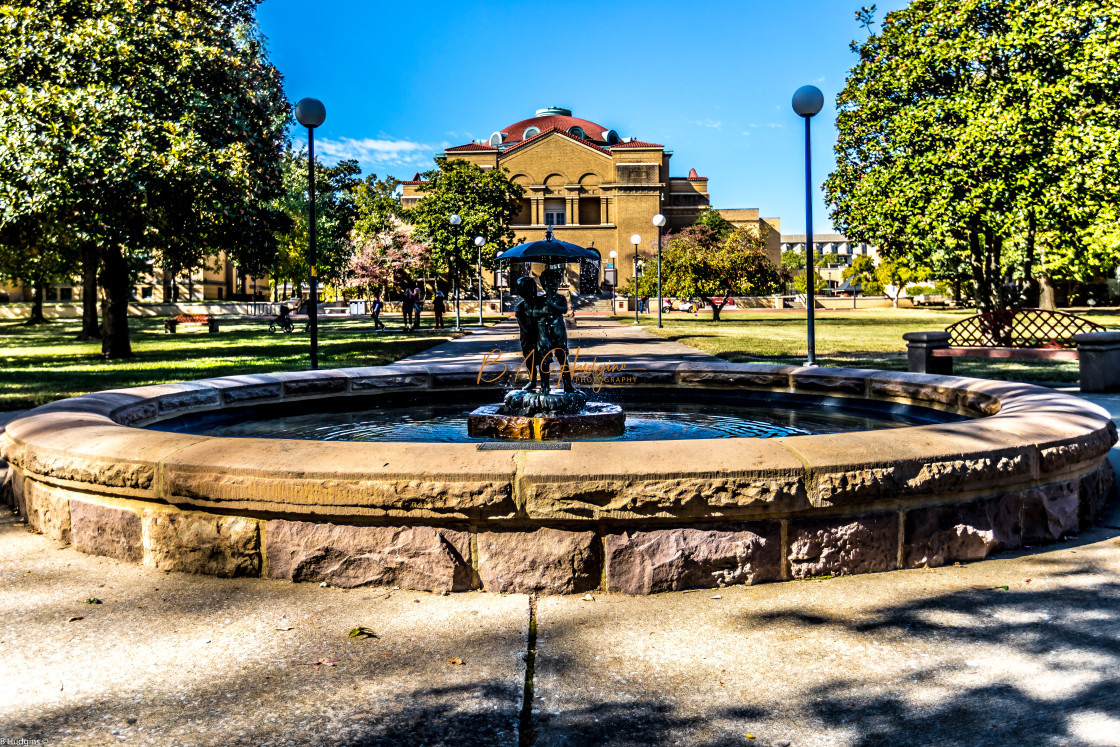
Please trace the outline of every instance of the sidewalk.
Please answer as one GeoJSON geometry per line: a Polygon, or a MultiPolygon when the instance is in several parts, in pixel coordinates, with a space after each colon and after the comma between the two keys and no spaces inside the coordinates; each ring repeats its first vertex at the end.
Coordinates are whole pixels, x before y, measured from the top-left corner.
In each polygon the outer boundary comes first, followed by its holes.
{"type": "MultiPolygon", "coordinates": [[[[959,566],[638,597],[609,594],[538,598],[477,592],[440,595],[381,588],[339,589],[259,579],[221,579],[157,571],[59,547],[5,515],[0,527],[0,738],[39,740],[44,744],[264,745],[821,745],[1120,745],[1120,524],[1115,518],[1066,542],[959,566]],[[347,637],[359,625],[377,637],[347,637]]],[[[583,321],[570,334],[572,350],[665,366],[704,354],[624,325],[583,321]]],[[[480,360],[491,349],[518,350],[516,326],[506,323],[433,348],[404,361],[429,365],[480,360]]],[[[1120,395],[1101,395],[1091,400],[1120,414],[1120,395]]]]}

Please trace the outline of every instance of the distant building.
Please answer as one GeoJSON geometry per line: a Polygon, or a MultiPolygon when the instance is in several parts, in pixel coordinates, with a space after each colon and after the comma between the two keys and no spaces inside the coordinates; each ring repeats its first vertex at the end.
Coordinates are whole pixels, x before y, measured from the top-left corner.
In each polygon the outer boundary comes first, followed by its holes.
{"type": "MultiPolygon", "coordinates": [[[[618,132],[589,120],[573,117],[570,110],[555,107],[538,110],[535,116],[496,130],[489,139],[447,148],[442,156],[470,161],[485,169],[508,169],[510,180],[526,188],[520,213],[513,221],[517,241],[541,239],[546,226],[553,227],[556,238],[596,250],[604,261],[598,269],[589,261],[568,279],[579,294],[597,293],[605,285],[622,285],[632,274],[635,250],[629,238],[635,233],[641,237],[640,251],[655,247],[656,229],[650,221],[658,212],[667,216],[667,231],[692,225],[701,210],[710,206],[708,180],[692,169],[686,177],[669,177],[670,151],[663,145],[619,136],[618,132]],[[609,254],[618,253],[612,268],[609,254]]],[[[766,249],[772,260],[778,262],[780,228],[776,220],[760,219],[757,209],[720,210],[734,224],[759,228],[769,226],[770,240],[766,249]]],[[[403,183],[402,205],[409,208],[422,198],[420,174],[403,183]]]]}
{"type": "MultiPolygon", "coordinates": [[[[877,265],[879,261],[878,248],[870,244],[859,242],[851,242],[846,236],[839,234],[813,234],[813,245],[815,249],[814,258],[832,254],[836,255],[841,259],[840,263],[814,268],[818,274],[828,285],[828,292],[834,294],[859,293],[858,285],[854,288],[842,276],[845,269],[851,265],[854,258],[860,256],[870,256],[877,265]]],[[[792,251],[805,254],[807,236],[804,234],[781,235],[781,252],[792,251]]]]}
{"type": "MultiPolygon", "coordinates": [[[[156,267],[150,267],[140,274],[137,284],[132,289],[132,299],[142,302],[184,302],[210,300],[267,300],[270,295],[269,278],[241,275],[223,252],[205,269],[173,277],[156,267]]],[[[81,279],[76,277],[67,282],[51,285],[44,292],[44,303],[80,303],[82,299],[81,279]]],[[[32,300],[33,289],[28,287],[0,285],[0,301],[20,302],[32,300]]]]}

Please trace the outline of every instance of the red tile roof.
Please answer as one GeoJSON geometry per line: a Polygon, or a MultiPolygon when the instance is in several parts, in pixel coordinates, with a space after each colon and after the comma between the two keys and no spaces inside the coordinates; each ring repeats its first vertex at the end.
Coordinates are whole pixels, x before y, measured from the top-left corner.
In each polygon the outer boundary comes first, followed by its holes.
{"type": "Polygon", "coordinates": [[[475,143],[466,144],[447,148],[444,151],[467,151],[490,150],[497,150],[494,146],[475,143]]]}
{"type": "Polygon", "coordinates": [[[413,185],[418,184],[427,183],[427,181],[420,178],[420,174],[418,171],[411,180],[403,181],[402,180],[401,184],[409,185],[413,185]]]}
{"type": "Polygon", "coordinates": [[[579,127],[587,134],[587,139],[597,144],[606,145],[602,133],[610,129],[588,120],[570,116],[558,115],[548,115],[526,119],[502,128],[497,131],[508,134],[503,143],[508,144],[523,142],[523,132],[530,127],[537,127],[542,133],[548,130],[555,130],[564,132],[573,127],[579,127]]]}
{"type": "Polygon", "coordinates": [[[565,131],[553,128],[550,128],[539,133],[526,140],[523,140],[510,147],[500,152],[503,157],[510,152],[528,143],[534,142],[547,135],[554,133],[568,138],[578,143],[580,143],[604,154],[609,155],[609,151],[605,148],[588,140],[580,138],[565,131]]]}
{"type": "Polygon", "coordinates": [[[692,180],[701,181],[706,181],[709,179],[706,177],[702,177],[697,174],[695,168],[691,168],[687,180],[694,181],[692,180]]]}
{"type": "Polygon", "coordinates": [[[651,143],[642,141],[633,140],[628,142],[621,142],[610,147],[613,148],[644,147],[653,148],[664,148],[662,144],[651,143]]]}

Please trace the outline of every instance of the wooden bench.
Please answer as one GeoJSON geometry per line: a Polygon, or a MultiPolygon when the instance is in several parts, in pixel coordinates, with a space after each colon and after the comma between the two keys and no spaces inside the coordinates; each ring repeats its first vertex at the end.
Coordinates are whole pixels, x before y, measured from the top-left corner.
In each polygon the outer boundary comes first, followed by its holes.
{"type": "Polygon", "coordinates": [[[185,313],[172,318],[165,320],[164,325],[165,331],[172,334],[177,333],[177,326],[180,324],[207,324],[209,333],[218,333],[220,329],[218,318],[203,314],[189,314],[185,313]]]}
{"type": "Polygon", "coordinates": [[[1082,391],[1117,391],[1120,387],[1120,333],[1109,332],[1101,325],[1068,313],[1035,309],[1009,309],[972,316],[950,325],[943,331],[905,333],[902,338],[907,342],[909,372],[952,375],[954,358],[1073,360],[1080,361],[1082,391]]]}

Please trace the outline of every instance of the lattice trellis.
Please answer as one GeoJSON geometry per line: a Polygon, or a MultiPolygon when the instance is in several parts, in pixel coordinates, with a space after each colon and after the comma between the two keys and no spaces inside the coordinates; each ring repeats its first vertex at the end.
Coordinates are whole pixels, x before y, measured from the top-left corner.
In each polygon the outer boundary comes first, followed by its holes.
{"type": "Polygon", "coordinates": [[[1072,339],[1074,335],[1085,332],[1104,331],[1105,327],[1080,317],[1063,312],[1034,309],[1008,309],[973,316],[950,325],[945,330],[950,333],[950,345],[956,347],[1005,347],[1051,349],[1077,347],[1072,339]]]}

